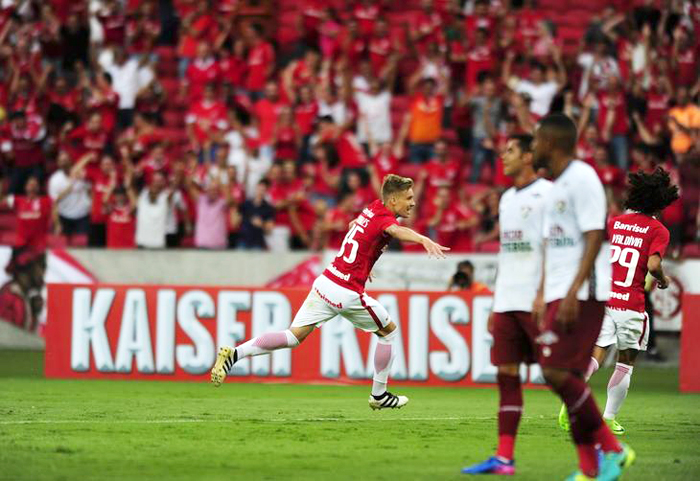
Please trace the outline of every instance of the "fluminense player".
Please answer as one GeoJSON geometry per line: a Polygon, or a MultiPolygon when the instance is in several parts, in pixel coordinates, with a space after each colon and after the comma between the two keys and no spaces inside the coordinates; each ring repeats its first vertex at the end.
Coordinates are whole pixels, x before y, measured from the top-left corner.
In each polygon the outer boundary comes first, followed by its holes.
{"type": "MultiPolygon", "coordinates": [[[[608,383],[606,404],[603,418],[614,433],[620,435],[626,431],[615,419],[627,395],[635,362],[639,351],[646,351],[649,334],[649,320],[645,308],[644,288],[647,272],[656,279],[658,289],[668,288],[669,280],[662,269],[662,261],[669,242],[669,232],[657,218],[662,210],[679,198],[678,187],[672,184],[668,172],[658,167],[655,172],[648,174],[641,171],[629,175],[629,182],[624,206],[629,212],[608,220],[607,230],[611,245],[612,286],[601,331],[598,337],[586,374],[586,380],[596,372],[605,358],[610,347],[616,345],[618,352],[616,367],[608,383]]],[[[568,431],[569,424],[564,405],[559,415],[559,425],[568,431]]]]}
{"type": "Polygon", "coordinates": [[[515,474],[514,445],[523,406],[523,399],[519,371],[520,363],[537,363],[538,348],[535,340],[539,333],[537,324],[531,313],[542,274],[543,252],[543,223],[544,201],[553,183],[538,177],[532,165],[532,135],[514,135],[507,140],[503,158],[504,173],[513,179],[514,186],[505,192],[501,198],[499,207],[500,247],[493,311],[489,318],[488,328],[494,339],[491,355],[492,363],[498,367],[497,379],[500,397],[500,405],[498,415],[498,447],[495,455],[484,462],[462,470],[464,474],[515,474]]]}
{"type": "Polygon", "coordinates": [[[594,169],[582,161],[574,159],[577,135],[576,127],[571,119],[564,114],[554,113],[542,119],[535,131],[533,146],[533,162],[536,167],[548,170],[554,182],[545,200],[543,232],[545,236],[544,273],[534,308],[541,325],[541,333],[536,341],[540,344],[540,362],[546,382],[565,404],[569,414],[572,438],[578,453],[580,469],[567,479],[573,480],[615,480],[634,460],[635,454],[629,447],[621,445],[603,421],[590,389],[584,378],[594,346],[602,325],[606,302],[610,292],[610,276],[594,268],[603,241],[606,218],[606,199],[603,187],[594,169]],[[598,443],[603,454],[599,463],[596,447],[598,443]]]}
{"type": "Polygon", "coordinates": [[[357,328],[378,335],[374,357],[374,373],[369,405],[372,409],[400,408],[408,403],[408,397],[395,395],[387,391],[387,383],[398,335],[397,327],[384,307],[364,292],[366,282],[374,264],[392,238],[422,245],[429,255],[442,258],[449,249],[440,245],[408,228],[398,225],[397,217],[408,218],[415,205],[412,179],[390,174],[385,177],[381,190],[381,199],[373,202],[352,222],[335,259],[315,281],[307,298],[296,315],[289,329],[284,331],[267,333],[247,341],[237,347],[221,347],[211,374],[211,381],[216,386],[220,386],[233,365],[242,358],[270,353],[275,350],[296,347],[316,328],[340,314],[357,328]]]}

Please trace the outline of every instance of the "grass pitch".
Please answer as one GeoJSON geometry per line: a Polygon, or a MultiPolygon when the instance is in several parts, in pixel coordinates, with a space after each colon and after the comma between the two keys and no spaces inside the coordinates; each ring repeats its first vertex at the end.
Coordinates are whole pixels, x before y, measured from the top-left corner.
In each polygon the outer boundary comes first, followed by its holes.
{"type": "MultiPolygon", "coordinates": [[[[0,480],[97,480],[162,479],[173,480],[290,479],[357,480],[468,479],[458,473],[461,467],[489,457],[495,449],[497,391],[491,388],[473,389],[409,387],[395,390],[411,397],[411,404],[399,411],[372,412],[367,405],[368,387],[307,386],[227,383],[217,390],[207,383],[44,380],[42,354],[0,351],[0,480]]],[[[632,480],[700,480],[700,396],[677,394],[677,371],[640,368],[634,372],[631,392],[619,418],[629,433],[624,437],[638,452],[638,460],[625,478],[632,480]]],[[[518,480],[561,480],[576,468],[574,449],[555,423],[560,403],[547,390],[526,391],[525,412],[516,448],[518,480]]],[[[593,378],[598,401],[603,402],[609,370],[603,370],[593,378]]]]}

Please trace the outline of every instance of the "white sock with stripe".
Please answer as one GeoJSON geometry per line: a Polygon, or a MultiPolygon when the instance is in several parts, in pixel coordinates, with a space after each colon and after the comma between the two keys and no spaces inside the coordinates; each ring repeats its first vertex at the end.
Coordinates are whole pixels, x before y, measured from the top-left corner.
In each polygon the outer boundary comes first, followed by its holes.
{"type": "Polygon", "coordinates": [[[608,384],[606,405],[603,418],[609,420],[614,419],[621,407],[627,395],[629,389],[633,367],[622,363],[618,362],[608,384]]]}
{"type": "Polygon", "coordinates": [[[298,340],[290,330],[269,332],[247,341],[236,348],[236,361],[249,356],[256,356],[269,353],[279,349],[295,347],[300,344],[298,340]]]}
{"type": "Polygon", "coordinates": [[[375,397],[383,395],[387,389],[388,378],[395,351],[393,344],[398,335],[398,328],[389,334],[383,337],[378,336],[377,344],[374,355],[374,362],[375,372],[373,377],[372,394],[375,397]]]}

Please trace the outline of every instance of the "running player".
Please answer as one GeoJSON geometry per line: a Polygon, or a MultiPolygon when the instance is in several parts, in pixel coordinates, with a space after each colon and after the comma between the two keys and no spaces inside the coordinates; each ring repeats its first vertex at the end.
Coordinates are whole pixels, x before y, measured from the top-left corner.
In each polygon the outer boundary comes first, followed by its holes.
{"type": "MultiPolygon", "coordinates": [[[[630,174],[625,206],[630,212],[608,220],[607,232],[611,242],[612,278],[613,282],[603,324],[586,373],[586,380],[596,372],[605,358],[610,347],[616,344],[618,351],[617,364],[607,386],[607,400],[603,417],[614,434],[621,435],[626,431],[615,419],[627,395],[636,358],[639,352],[646,350],[649,333],[649,320],[645,308],[644,288],[647,272],[656,279],[658,288],[663,289],[668,288],[669,280],[662,269],[662,260],[669,242],[669,231],[656,219],[661,211],[679,198],[678,187],[672,184],[668,172],[659,167],[651,175],[641,171],[630,174]]],[[[569,429],[566,407],[562,406],[558,422],[565,431],[569,429]]]]}
{"type": "Polygon", "coordinates": [[[497,379],[500,397],[500,406],[498,414],[498,447],[495,455],[482,463],[463,469],[464,474],[515,474],[514,445],[523,406],[523,399],[519,373],[520,363],[536,363],[538,327],[531,313],[542,273],[543,253],[544,246],[542,237],[544,200],[552,186],[551,182],[538,177],[532,165],[532,135],[514,135],[509,138],[502,156],[505,175],[513,179],[514,186],[505,192],[501,198],[499,207],[500,249],[493,310],[489,318],[489,331],[493,336],[492,361],[498,368],[497,379]]]}
{"type": "Polygon", "coordinates": [[[574,159],[577,135],[576,126],[566,115],[555,113],[543,118],[536,129],[533,147],[533,161],[536,168],[544,167],[553,177],[553,185],[545,201],[544,222],[544,234],[546,239],[544,276],[535,303],[535,313],[541,323],[542,332],[536,341],[540,344],[540,362],[546,382],[566,405],[569,413],[573,441],[577,448],[580,469],[568,479],[575,480],[600,479],[618,479],[622,469],[634,462],[634,451],[620,444],[604,422],[594,400],[590,389],[583,379],[604,318],[605,304],[610,292],[610,278],[594,266],[603,242],[606,214],[606,200],[603,187],[594,169],[582,161],[574,159]],[[603,455],[599,464],[595,444],[599,444],[603,455]]]}
{"type": "Polygon", "coordinates": [[[384,307],[364,292],[365,284],[374,264],[392,238],[422,245],[429,255],[442,258],[448,249],[406,227],[400,226],[396,217],[408,218],[415,205],[412,179],[390,174],[384,178],[381,190],[381,199],[373,202],[352,222],[335,259],[314,282],[311,290],[288,330],[263,334],[236,347],[221,347],[211,374],[211,381],[217,387],[224,381],[228,372],[237,361],[245,357],[266,354],[278,349],[297,347],[315,329],[340,314],[359,329],[374,333],[379,337],[374,357],[374,373],[369,405],[372,409],[400,408],[408,403],[408,397],[395,395],[387,391],[387,383],[398,334],[397,327],[384,307]]]}

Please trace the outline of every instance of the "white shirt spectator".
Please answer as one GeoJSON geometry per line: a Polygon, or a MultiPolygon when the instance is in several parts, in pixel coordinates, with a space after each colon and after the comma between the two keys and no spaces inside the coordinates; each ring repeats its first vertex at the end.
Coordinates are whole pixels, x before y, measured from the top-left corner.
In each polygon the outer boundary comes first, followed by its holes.
{"type": "Polygon", "coordinates": [[[361,92],[356,93],[355,98],[358,105],[359,115],[357,130],[357,138],[360,143],[364,143],[368,142],[368,134],[371,134],[373,141],[378,143],[389,142],[392,140],[392,134],[390,110],[391,108],[391,95],[386,89],[375,95],[361,92]]]}
{"type": "Polygon", "coordinates": [[[609,56],[599,60],[598,61],[592,53],[583,53],[578,56],[577,61],[584,71],[579,89],[579,98],[583,99],[588,92],[591,83],[595,82],[601,90],[607,88],[609,77],[614,75],[620,78],[620,71],[616,60],[609,56]]]}
{"type": "Polygon", "coordinates": [[[49,196],[56,205],[59,215],[68,219],[79,219],[87,216],[90,212],[92,204],[90,193],[90,185],[86,181],[79,179],[72,179],[62,170],[58,170],[49,178],[48,189],[49,196]],[[58,201],[56,200],[67,190],[69,192],[58,201]]]}
{"type": "Polygon", "coordinates": [[[99,55],[98,62],[103,69],[112,76],[112,86],[115,92],[119,94],[119,109],[134,109],[136,97],[139,91],[150,84],[154,79],[154,73],[150,67],[140,67],[139,63],[136,59],[130,58],[122,66],[115,63],[113,54],[111,50],[105,50],[99,55]]]}
{"type": "Polygon", "coordinates": [[[556,95],[559,89],[557,82],[553,81],[546,81],[539,84],[536,84],[527,80],[519,80],[515,86],[515,91],[519,93],[525,93],[531,98],[530,109],[532,113],[542,117],[548,113],[553,99],[556,95]]]}
{"type": "Polygon", "coordinates": [[[166,232],[168,209],[168,192],[164,191],[157,195],[155,202],[151,202],[148,189],[144,187],[139,196],[137,205],[136,234],[136,244],[141,247],[154,248],[164,248],[166,244],[166,232]]]}

